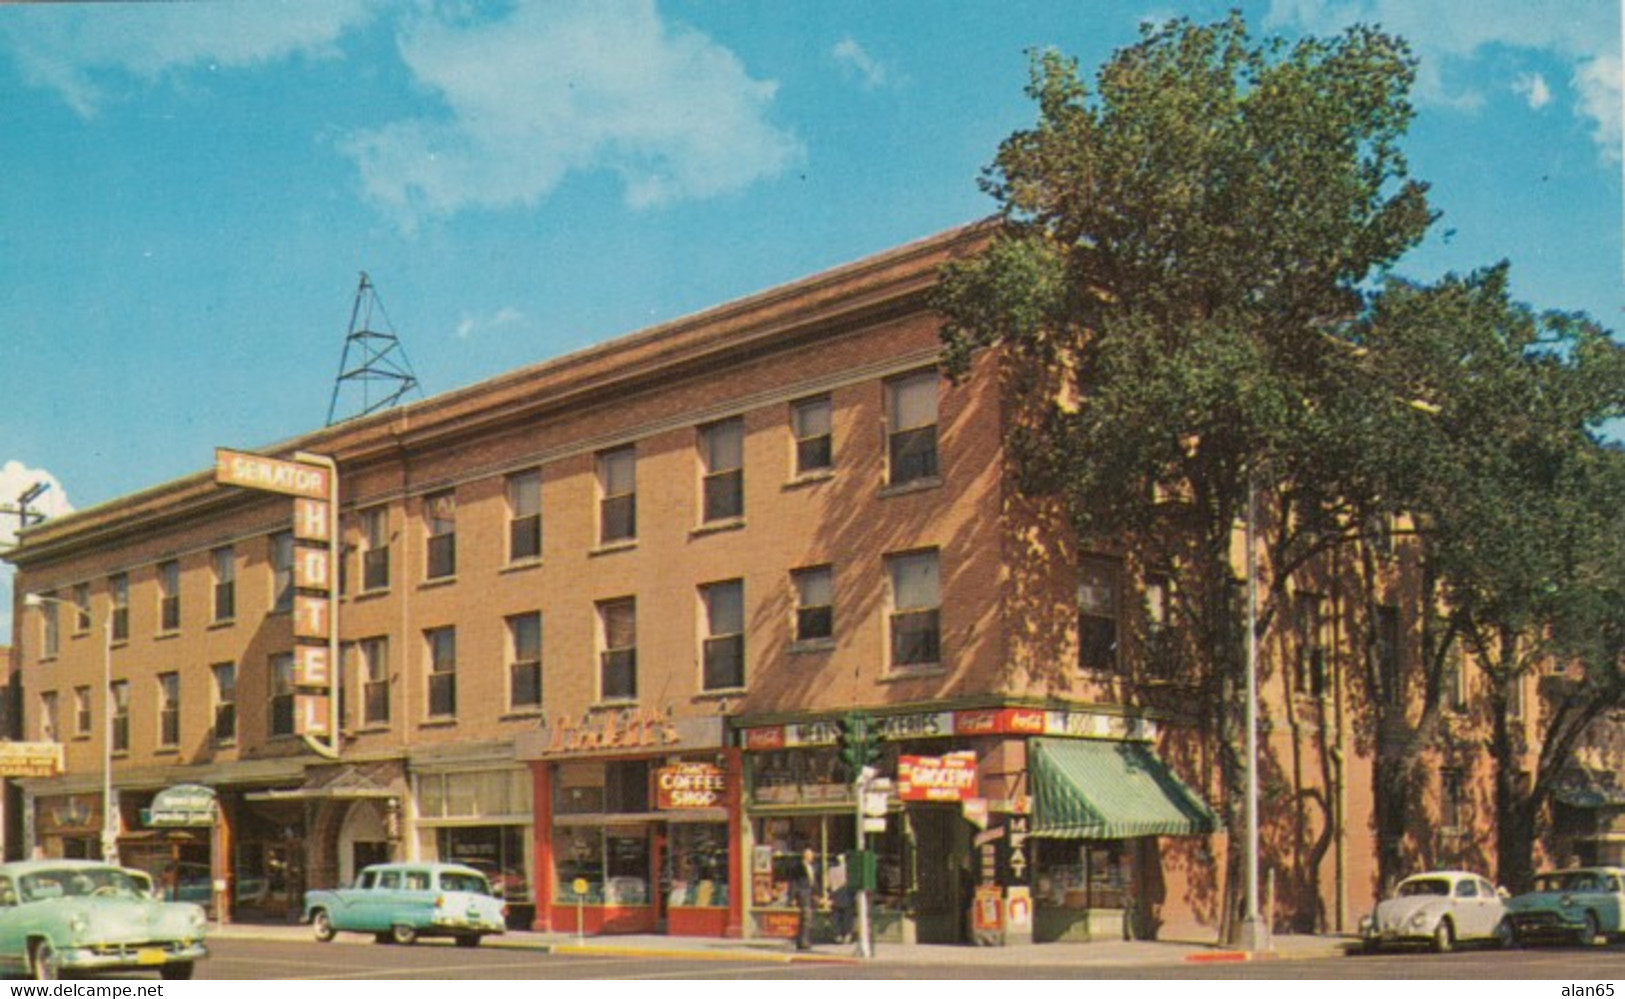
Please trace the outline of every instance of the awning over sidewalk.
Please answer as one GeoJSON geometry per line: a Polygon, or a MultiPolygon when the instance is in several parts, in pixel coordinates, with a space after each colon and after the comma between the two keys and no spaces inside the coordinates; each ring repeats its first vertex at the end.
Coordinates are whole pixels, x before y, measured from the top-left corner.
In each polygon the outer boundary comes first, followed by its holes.
{"type": "Polygon", "coordinates": [[[1029,772],[1033,789],[1034,809],[1033,836],[1050,838],[1115,839],[1158,835],[1199,835],[1213,832],[1217,824],[1215,815],[1198,794],[1180,780],[1146,743],[1120,741],[1037,739],[1029,741],[1029,772]]]}

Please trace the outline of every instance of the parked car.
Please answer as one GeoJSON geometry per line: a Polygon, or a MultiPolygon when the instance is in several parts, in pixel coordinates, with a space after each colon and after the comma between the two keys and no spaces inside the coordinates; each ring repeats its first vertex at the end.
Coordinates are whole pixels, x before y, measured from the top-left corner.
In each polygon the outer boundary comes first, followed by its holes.
{"type": "Polygon", "coordinates": [[[1558,938],[1573,938],[1583,945],[1599,944],[1625,930],[1621,920],[1625,907],[1625,869],[1614,867],[1590,867],[1543,873],[1536,876],[1533,890],[1514,897],[1508,902],[1509,918],[1519,941],[1558,938]]]}
{"type": "Polygon", "coordinates": [[[1505,912],[1504,893],[1479,875],[1461,871],[1434,871],[1411,876],[1398,883],[1392,897],[1378,903],[1373,914],[1362,918],[1359,929],[1363,947],[1368,951],[1402,944],[1427,944],[1436,952],[1447,952],[1463,941],[1486,941],[1506,948],[1515,941],[1505,912]]]}
{"type": "Polygon", "coordinates": [[[424,936],[451,936],[459,946],[476,947],[484,935],[504,933],[506,905],[496,897],[484,876],[474,869],[460,864],[428,863],[389,863],[369,866],[362,871],[353,887],[306,892],[303,919],[311,924],[317,941],[328,942],[340,931],[372,933],[379,942],[409,944],[424,936]]]}
{"type": "Polygon", "coordinates": [[[68,971],[154,969],[163,979],[190,979],[196,962],[208,956],[204,941],[206,922],[204,910],[195,904],[161,901],[152,897],[152,881],[143,873],[95,861],[39,860],[0,864],[0,961],[38,979],[53,979],[68,971]]]}

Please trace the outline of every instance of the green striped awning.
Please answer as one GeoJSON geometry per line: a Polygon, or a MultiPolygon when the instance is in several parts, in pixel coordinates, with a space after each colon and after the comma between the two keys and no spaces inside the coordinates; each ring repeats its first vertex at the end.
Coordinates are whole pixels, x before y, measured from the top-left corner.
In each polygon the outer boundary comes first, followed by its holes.
{"type": "Polygon", "coordinates": [[[1116,839],[1160,835],[1199,835],[1213,832],[1218,823],[1214,814],[1198,794],[1180,780],[1146,743],[1120,741],[1036,739],[1029,742],[1029,773],[1033,788],[1034,814],[1032,836],[1075,839],[1116,839]]]}

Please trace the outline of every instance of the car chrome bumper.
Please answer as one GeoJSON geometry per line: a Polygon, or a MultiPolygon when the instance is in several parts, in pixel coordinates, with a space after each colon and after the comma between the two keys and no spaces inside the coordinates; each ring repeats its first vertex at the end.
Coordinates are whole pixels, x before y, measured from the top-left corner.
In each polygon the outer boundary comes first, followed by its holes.
{"type": "Polygon", "coordinates": [[[208,949],[202,941],[180,941],[168,943],[109,945],[87,945],[62,948],[58,953],[60,964],[64,969],[83,970],[96,970],[112,968],[157,968],[165,965],[199,960],[208,957],[208,949]]]}

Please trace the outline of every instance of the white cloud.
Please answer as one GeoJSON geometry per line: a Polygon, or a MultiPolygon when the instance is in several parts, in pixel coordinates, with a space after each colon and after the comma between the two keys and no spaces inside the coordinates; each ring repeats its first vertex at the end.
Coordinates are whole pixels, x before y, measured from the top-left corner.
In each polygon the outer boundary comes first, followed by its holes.
{"type": "Polygon", "coordinates": [[[438,98],[443,113],[397,121],[352,136],[342,147],[358,161],[367,195],[409,227],[426,217],[444,217],[465,209],[533,205],[546,197],[572,172],[608,171],[619,176],[627,204],[639,208],[731,192],[781,172],[803,154],[797,139],[767,121],[777,84],[752,78],[734,54],[694,29],[661,20],[652,0],[518,4],[498,20],[474,23],[428,15],[402,34],[401,55],[419,84],[438,98]]]}
{"type": "MultiPolygon", "coordinates": [[[[0,506],[14,510],[20,495],[41,482],[49,487],[29,504],[29,510],[52,517],[71,512],[73,508],[58,480],[49,472],[29,468],[13,460],[0,464],[0,506]]],[[[9,642],[12,631],[12,571],[9,564],[0,563],[0,646],[9,642]]],[[[0,513],[0,550],[8,549],[15,543],[19,517],[11,513],[0,513]]]]}
{"type": "Polygon", "coordinates": [[[1515,93],[1524,98],[1529,107],[1534,110],[1540,110],[1548,104],[1552,97],[1550,89],[1543,76],[1538,73],[1525,73],[1518,76],[1511,87],[1515,93]]]}
{"type": "Polygon", "coordinates": [[[524,319],[523,312],[512,307],[504,307],[488,317],[464,316],[459,322],[455,331],[456,339],[466,340],[478,335],[501,330],[521,323],[524,319]]]}
{"type": "Polygon", "coordinates": [[[832,57],[848,74],[856,77],[865,89],[876,89],[888,83],[888,74],[886,68],[877,61],[854,39],[847,37],[837,44],[832,51],[832,57]]]}
{"type": "MultiPolygon", "coordinates": [[[[1484,95],[1467,79],[1470,62],[1494,46],[1546,53],[1570,61],[1575,68],[1572,81],[1577,93],[1576,114],[1587,120],[1602,156],[1620,160],[1621,109],[1619,8],[1609,3],[1531,3],[1526,0],[1476,0],[1470,5],[1454,0],[1273,0],[1265,23],[1272,28],[1290,27],[1327,35],[1355,22],[1374,23],[1408,40],[1421,61],[1414,95],[1418,103],[1472,110],[1484,103],[1484,95]]],[[[1534,105],[1535,94],[1518,91],[1534,105]]]]}
{"type": "Polygon", "coordinates": [[[134,81],[150,83],[178,70],[250,67],[299,55],[332,56],[335,42],[345,32],[369,19],[379,0],[256,0],[243,3],[40,4],[11,7],[0,20],[0,47],[10,54],[26,84],[56,90],[78,114],[89,117],[118,96],[116,88],[134,81]]]}

